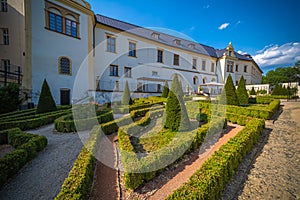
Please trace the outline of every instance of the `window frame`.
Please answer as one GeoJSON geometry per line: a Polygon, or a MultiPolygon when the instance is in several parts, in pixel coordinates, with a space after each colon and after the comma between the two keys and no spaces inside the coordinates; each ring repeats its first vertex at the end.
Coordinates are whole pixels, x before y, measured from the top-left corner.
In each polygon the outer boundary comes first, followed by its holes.
{"type": "Polygon", "coordinates": [[[152,71],[152,76],[158,76],[158,71],[152,71]]]}
{"type": "Polygon", "coordinates": [[[247,69],[248,65],[244,65],[244,73],[247,73],[247,69]]]}
{"type": "Polygon", "coordinates": [[[8,5],[7,0],[1,0],[1,7],[0,12],[8,12],[8,5]]]}
{"type": "Polygon", "coordinates": [[[1,65],[3,66],[3,70],[9,72],[10,72],[11,62],[10,64],[10,59],[1,59],[1,65]],[[6,69],[8,70],[5,70],[6,69]]]}
{"type": "Polygon", "coordinates": [[[173,57],[173,65],[178,66],[180,65],[180,58],[179,54],[174,54],[173,57]]]}
{"type": "Polygon", "coordinates": [[[236,63],[235,71],[238,72],[239,65],[237,64],[236,63]]]}
{"type": "Polygon", "coordinates": [[[10,40],[9,39],[9,29],[7,28],[1,28],[2,39],[1,44],[4,45],[9,45],[10,41],[9,43],[10,40]]]}
{"type": "Polygon", "coordinates": [[[164,50],[160,49],[157,49],[157,62],[160,63],[164,63],[164,50]],[[160,53],[159,52],[161,52],[161,56],[160,53]]]}
{"type": "Polygon", "coordinates": [[[72,60],[66,56],[62,56],[58,58],[58,73],[61,75],[67,75],[72,76],[72,60]],[[63,71],[62,62],[61,64],[62,59],[67,59],[69,62],[69,73],[63,71]]]}
{"type": "Polygon", "coordinates": [[[206,60],[202,60],[202,71],[206,71],[206,60]]]}
{"type": "MultiPolygon", "coordinates": [[[[80,39],[80,15],[66,8],[61,6],[45,0],[45,29],[58,33],[74,38],[80,39]],[[57,29],[56,25],[55,24],[55,29],[51,28],[51,23],[52,23],[51,19],[51,15],[55,15],[55,19],[58,17],[62,18],[61,19],[61,30],[57,29]],[[69,20],[71,23],[70,33],[66,31],[68,30],[67,23],[69,20]],[[56,10],[60,13],[59,14],[52,11],[52,10],[56,10]],[[70,16],[75,19],[73,20],[68,18],[68,16],[70,16]]],[[[56,20],[55,21],[56,24],[56,20]]]]}
{"type": "Polygon", "coordinates": [[[106,34],[106,52],[114,53],[118,52],[116,50],[116,37],[110,34],[106,34]]]}
{"type": "Polygon", "coordinates": [[[111,64],[110,67],[109,72],[109,76],[114,77],[119,77],[119,69],[118,65],[111,64]]]}
{"type": "Polygon", "coordinates": [[[137,43],[132,41],[129,41],[128,46],[129,44],[129,48],[128,55],[130,57],[137,57],[137,53],[136,49],[137,43]],[[134,46],[134,48],[131,47],[134,46]]]}
{"type": "Polygon", "coordinates": [[[132,78],[132,67],[125,66],[124,69],[124,77],[127,78],[132,78]]]}
{"type": "Polygon", "coordinates": [[[193,69],[197,69],[197,58],[193,58],[192,61],[192,67],[193,69]]]}
{"type": "Polygon", "coordinates": [[[215,70],[215,63],[212,62],[211,65],[211,72],[213,72],[214,74],[215,70]]]}

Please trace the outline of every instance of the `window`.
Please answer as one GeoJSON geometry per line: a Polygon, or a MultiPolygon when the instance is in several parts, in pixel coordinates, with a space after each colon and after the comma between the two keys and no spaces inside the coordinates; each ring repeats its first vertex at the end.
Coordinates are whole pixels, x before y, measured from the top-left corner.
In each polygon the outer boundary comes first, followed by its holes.
{"type": "Polygon", "coordinates": [[[232,51],[229,51],[229,56],[232,56],[232,51]]]}
{"type": "Polygon", "coordinates": [[[131,67],[124,67],[124,76],[130,78],[132,77],[131,71],[131,67]]]}
{"type": "Polygon", "coordinates": [[[238,85],[238,81],[236,81],[236,85],[238,85]]]}
{"type": "Polygon", "coordinates": [[[195,44],[191,43],[187,45],[189,46],[188,47],[191,49],[195,49],[195,44]]]}
{"type": "Polygon", "coordinates": [[[244,68],[244,72],[247,72],[247,65],[245,65],[244,68]]]}
{"type": "Polygon", "coordinates": [[[7,12],[7,0],[1,0],[1,12],[7,12]]]}
{"type": "Polygon", "coordinates": [[[202,70],[205,71],[206,69],[206,61],[204,59],[202,62],[202,70]]]}
{"type": "Polygon", "coordinates": [[[247,79],[243,79],[245,80],[245,85],[247,83],[247,79]]]}
{"type": "Polygon", "coordinates": [[[179,66],[179,55],[178,54],[174,54],[173,61],[173,65],[179,66]]]}
{"type": "Polygon", "coordinates": [[[1,66],[2,64],[1,69],[3,69],[5,70],[3,71],[10,72],[10,60],[8,59],[2,59],[1,62],[1,66]]]}
{"type": "Polygon", "coordinates": [[[163,50],[157,50],[157,62],[162,63],[163,63],[163,50]]]}
{"type": "Polygon", "coordinates": [[[207,79],[206,77],[204,78],[203,79],[203,84],[205,84],[207,79]]]}
{"type": "Polygon", "coordinates": [[[238,67],[239,65],[237,63],[235,71],[238,72],[238,67]]]}
{"type": "Polygon", "coordinates": [[[118,76],[118,66],[116,65],[110,65],[110,76],[118,76]]]}
{"type": "Polygon", "coordinates": [[[46,29],[60,33],[67,35],[72,37],[79,38],[79,17],[80,15],[60,6],[48,1],[45,1],[46,29]]]}
{"type": "Polygon", "coordinates": [[[152,76],[158,76],[158,72],[156,71],[152,71],[152,76]]]}
{"type": "Polygon", "coordinates": [[[174,44],[179,45],[181,45],[181,40],[177,39],[174,39],[174,44]]]}
{"type": "Polygon", "coordinates": [[[233,73],[233,62],[229,61],[227,63],[227,72],[229,72],[233,73]]]}
{"type": "Polygon", "coordinates": [[[63,30],[62,23],[62,16],[60,16],[56,14],[49,12],[49,26],[50,30],[51,30],[62,33],[62,28],[63,30]]]}
{"type": "Polygon", "coordinates": [[[9,45],[9,33],[7,28],[3,28],[1,29],[2,39],[1,44],[4,45],[9,45]]]}
{"type": "Polygon", "coordinates": [[[195,57],[193,60],[193,64],[192,68],[195,69],[197,68],[197,59],[195,57]]]}
{"type": "Polygon", "coordinates": [[[69,58],[65,57],[60,57],[59,60],[59,74],[70,75],[71,75],[71,60],[69,58]]]}
{"type": "Polygon", "coordinates": [[[215,72],[215,68],[214,70],[215,66],[214,63],[211,63],[211,72],[215,72]]]}
{"type": "Polygon", "coordinates": [[[130,42],[129,43],[129,56],[134,57],[136,57],[136,43],[130,42]]]}
{"type": "Polygon", "coordinates": [[[198,77],[195,76],[193,79],[193,84],[196,85],[198,84],[198,77]]]}
{"type": "Polygon", "coordinates": [[[151,35],[153,38],[158,39],[159,39],[160,34],[155,32],[154,31],[151,35]]]}
{"type": "Polygon", "coordinates": [[[111,52],[116,53],[116,38],[115,38],[110,35],[108,35],[106,36],[107,40],[107,52],[111,52]]]}

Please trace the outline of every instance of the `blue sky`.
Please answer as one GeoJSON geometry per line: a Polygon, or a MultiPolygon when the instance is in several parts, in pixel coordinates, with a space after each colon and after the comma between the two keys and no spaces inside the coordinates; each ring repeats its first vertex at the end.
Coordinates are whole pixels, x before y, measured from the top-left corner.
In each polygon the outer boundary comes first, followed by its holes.
{"type": "Polygon", "coordinates": [[[198,42],[219,49],[225,48],[230,41],[233,43],[235,50],[251,54],[264,72],[277,67],[289,66],[293,66],[296,60],[300,60],[300,24],[299,20],[300,0],[253,0],[249,1],[237,0],[191,0],[187,1],[175,0],[155,0],[151,1],[139,0],[88,0],[95,14],[100,14],[144,27],[156,27],[170,29],[184,34],[198,42]]]}

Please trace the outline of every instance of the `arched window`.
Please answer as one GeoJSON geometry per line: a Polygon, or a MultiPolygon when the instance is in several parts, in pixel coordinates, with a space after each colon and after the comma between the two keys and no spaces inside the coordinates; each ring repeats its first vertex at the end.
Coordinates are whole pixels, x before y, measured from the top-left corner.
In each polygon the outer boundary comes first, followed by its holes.
{"type": "Polygon", "coordinates": [[[198,77],[196,76],[194,76],[193,80],[193,84],[196,85],[198,84],[198,77]]]}
{"type": "Polygon", "coordinates": [[[59,69],[59,74],[70,75],[72,75],[71,62],[71,60],[69,58],[65,57],[60,57],[58,61],[59,69]]]}
{"type": "Polygon", "coordinates": [[[216,82],[216,79],[214,78],[212,78],[211,82],[216,82]]]}
{"type": "Polygon", "coordinates": [[[203,83],[204,85],[207,81],[207,78],[205,76],[203,79],[203,83]]]}

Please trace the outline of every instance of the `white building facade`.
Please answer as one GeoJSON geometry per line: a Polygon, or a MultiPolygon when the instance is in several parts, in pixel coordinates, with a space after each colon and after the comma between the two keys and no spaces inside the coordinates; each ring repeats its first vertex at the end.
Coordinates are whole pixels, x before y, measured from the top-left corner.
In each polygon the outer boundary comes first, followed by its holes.
{"type": "Polygon", "coordinates": [[[183,90],[187,93],[198,93],[203,84],[210,83],[224,83],[230,73],[237,84],[242,74],[248,83],[256,84],[261,82],[262,71],[250,55],[241,55],[235,52],[231,42],[226,49],[221,50],[167,34],[144,28],[104,16],[94,14],[86,1],[76,0],[31,0],[26,3],[26,26],[28,30],[26,34],[26,67],[27,71],[24,86],[32,90],[32,100],[36,104],[43,80],[46,79],[57,104],[69,104],[92,95],[99,104],[110,100],[111,94],[120,92],[124,90],[126,80],[134,97],[145,96],[149,94],[160,95],[166,80],[170,86],[175,73],[179,75],[183,90]]]}

